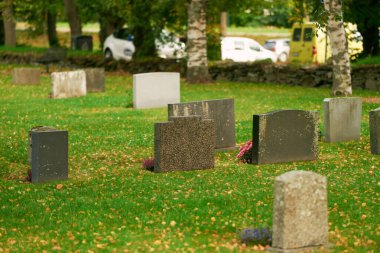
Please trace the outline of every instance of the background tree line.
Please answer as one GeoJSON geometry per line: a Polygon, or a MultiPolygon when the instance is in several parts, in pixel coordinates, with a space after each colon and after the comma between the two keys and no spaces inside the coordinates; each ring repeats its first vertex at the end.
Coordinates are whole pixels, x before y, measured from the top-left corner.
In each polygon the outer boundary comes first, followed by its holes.
{"type": "MultiPolygon", "coordinates": [[[[102,45],[106,37],[114,31],[124,26],[128,27],[135,38],[134,42],[137,49],[135,58],[155,56],[156,52],[154,42],[164,28],[184,36],[186,35],[188,8],[190,0],[153,0],[149,1],[139,0],[2,0],[0,6],[1,13],[0,28],[0,44],[16,46],[16,38],[15,27],[16,21],[27,22],[30,26],[29,30],[33,34],[47,34],[50,46],[59,46],[56,27],[57,21],[67,21],[70,26],[71,36],[77,36],[82,34],[82,27],[83,23],[98,22],[100,27],[99,38],[102,45]]],[[[312,21],[318,20],[324,23],[324,7],[320,0],[270,0],[266,1],[258,0],[206,0],[207,38],[207,53],[209,59],[218,59],[220,52],[219,46],[220,40],[220,13],[229,12],[228,25],[243,26],[253,26],[270,25],[282,27],[290,27],[293,22],[307,18],[312,21]]],[[[345,22],[357,23],[359,32],[363,35],[364,56],[379,54],[380,0],[341,0],[345,22]]]]}

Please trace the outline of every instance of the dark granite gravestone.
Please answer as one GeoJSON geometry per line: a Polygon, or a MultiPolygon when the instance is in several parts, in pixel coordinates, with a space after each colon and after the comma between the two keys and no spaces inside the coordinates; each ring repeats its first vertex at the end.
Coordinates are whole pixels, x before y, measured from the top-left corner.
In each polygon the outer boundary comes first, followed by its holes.
{"type": "Polygon", "coordinates": [[[369,112],[369,116],[370,134],[370,139],[371,149],[371,153],[374,154],[380,155],[380,108],[378,108],[369,112]]]}
{"type": "Polygon", "coordinates": [[[68,178],[68,131],[59,130],[49,127],[35,127],[30,130],[29,135],[30,151],[29,155],[32,168],[32,175],[31,179],[33,183],[40,183],[52,180],[60,180],[68,178]]]}
{"type": "Polygon", "coordinates": [[[236,144],[235,137],[235,124],[234,103],[234,99],[220,99],[216,100],[210,100],[198,101],[183,103],[172,104],[168,104],[168,113],[169,119],[174,116],[183,116],[198,115],[205,119],[210,119],[214,120],[216,133],[215,146],[216,149],[222,149],[235,148],[236,144]]]}
{"type": "Polygon", "coordinates": [[[154,157],[155,161],[154,172],[177,171],[214,168],[215,129],[215,126],[213,120],[202,119],[201,116],[188,116],[186,117],[172,117],[169,122],[155,124],[154,133],[154,157]]]}
{"type": "Polygon", "coordinates": [[[88,69],[84,69],[84,70],[86,74],[86,83],[87,91],[90,92],[104,92],[105,90],[104,82],[105,84],[104,75],[104,68],[86,68],[88,69]]]}
{"type": "Polygon", "coordinates": [[[318,113],[314,111],[292,110],[280,110],[253,116],[253,163],[258,164],[264,164],[297,161],[316,160],[318,156],[318,123],[319,117],[318,113]]]}

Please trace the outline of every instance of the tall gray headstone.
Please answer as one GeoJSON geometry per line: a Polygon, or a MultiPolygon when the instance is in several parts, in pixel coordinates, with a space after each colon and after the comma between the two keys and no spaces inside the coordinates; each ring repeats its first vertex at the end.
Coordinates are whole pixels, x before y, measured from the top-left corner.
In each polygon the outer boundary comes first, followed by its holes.
{"type": "Polygon", "coordinates": [[[31,179],[33,183],[40,183],[52,180],[60,180],[68,178],[68,132],[49,127],[35,127],[29,131],[29,154],[32,170],[32,177],[31,179]]]}
{"type": "Polygon", "coordinates": [[[324,120],[325,142],[338,142],[358,140],[360,139],[360,130],[361,120],[362,106],[362,102],[361,98],[357,97],[353,97],[349,98],[328,98],[324,99],[324,120]]]}
{"type": "Polygon", "coordinates": [[[172,117],[169,122],[159,123],[155,123],[154,134],[154,157],[155,161],[154,172],[177,171],[214,168],[215,126],[213,120],[203,119],[199,116],[187,116],[185,117],[172,117]]]}
{"type": "Polygon", "coordinates": [[[209,100],[189,102],[185,103],[169,104],[168,107],[168,113],[169,119],[172,117],[183,116],[198,115],[205,119],[210,119],[214,120],[215,124],[216,135],[215,144],[215,148],[218,149],[235,148],[236,144],[235,139],[235,120],[234,103],[234,99],[219,99],[217,100],[209,100]]]}
{"type": "Polygon", "coordinates": [[[12,72],[12,83],[14,84],[27,85],[35,85],[40,84],[40,80],[41,70],[38,68],[14,68],[12,72]]]}
{"type": "Polygon", "coordinates": [[[149,73],[137,74],[133,75],[133,105],[135,109],[154,108],[165,107],[169,104],[176,103],[180,103],[180,74],[172,72],[155,72],[149,73]]]}
{"type": "Polygon", "coordinates": [[[51,74],[52,84],[52,98],[65,98],[85,96],[87,92],[86,85],[86,73],[82,69],[77,71],[61,72],[54,72],[51,74]]]}
{"type": "Polygon", "coordinates": [[[318,128],[319,114],[315,111],[291,110],[280,110],[253,116],[253,149],[253,163],[258,164],[264,164],[286,162],[296,161],[315,160],[318,158],[318,128]]]}
{"type": "Polygon", "coordinates": [[[374,154],[380,155],[380,108],[378,108],[369,112],[369,117],[370,133],[370,137],[371,153],[374,154]]]}
{"type": "Polygon", "coordinates": [[[325,177],[313,172],[305,171],[290,171],[275,178],[274,189],[273,224],[272,251],[283,252],[292,252],[309,250],[317,247],[328,246],[328,216],[327,193],[327,181],[325,177]]]}
{"type": "Polygon", "coordinates": [[[86,74],[86,84],[87,92],[104,92],[105,90],[105,83],[104,72],[104,68],[86,68],[84,70],[86,74]]]}

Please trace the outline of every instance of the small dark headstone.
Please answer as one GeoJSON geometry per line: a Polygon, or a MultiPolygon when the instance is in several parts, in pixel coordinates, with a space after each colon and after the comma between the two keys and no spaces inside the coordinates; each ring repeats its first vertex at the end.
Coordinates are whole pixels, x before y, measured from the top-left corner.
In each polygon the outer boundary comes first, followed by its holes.
{"type": "Polygon", "coordinates": [[[217,100],[210,100],[198,101],[183,103],[172,104],[168,104],[168,114],[169,118],[179,116],[183,116],[198,115],[205,119],[210,119],[214,120],[215,124],[216,135],[215,144],[215,148],[218,149],[235,148],[236,143],[235,140],[235,124],[234,103],[234,99],[219,99],[217,100]]]}
{"type": "Polygon", "coordinates": [[[93,49],[93,41],[92,36],[88,35],[78,35],[80,36],[75,36],[73,37],[71,42],[71,46],[73,50],[92,51],[93,49]]]}
{"type": "Polygon", "coordinates": [[[373,154],[375,154],[380,155],[380,108],[378,108],[376,109],[369,112],[370,136],[371,152],[373,154]]]}
{"type": "Polygon", "coordinates": [[[35,127],[30,130],[29,135],[30,151],[29,155],[32,168],[32,177],[31,179],[33,183],[40,183],[52,180],[60,180],[68,178],[68,131],[59,130],[49,127],[35,127]]]}
{"type": "Polygon", "coordinates": [[[187,117],[172,117],[171,121],[163,123],[156,123],[154,135],[155,163],[154,172],[176,171],[213,168],[214,164],[215,132],[215,128],[213,120],[204,120],[199,116],[189,116],[187,117]]]}
{"type": "Polygon", "coordinates": [[[268,114],[254,115],[253,118],[253,163],[258,164],[264,164],[286,162],[312,160],[316,160],[318,156],[318,123],[319,117],[318,113],[313,111],[293,110],[280,110],[267,113],[268,114]]]}
{"type": "Polygon", "coordinates": [[[104,79],[104,68],[87,68],[89,69],[84,69],[84,70],[86,74],[86,80],[87,92],[104,92],[105,89],[104,84],[105,80],[104,79]]]}

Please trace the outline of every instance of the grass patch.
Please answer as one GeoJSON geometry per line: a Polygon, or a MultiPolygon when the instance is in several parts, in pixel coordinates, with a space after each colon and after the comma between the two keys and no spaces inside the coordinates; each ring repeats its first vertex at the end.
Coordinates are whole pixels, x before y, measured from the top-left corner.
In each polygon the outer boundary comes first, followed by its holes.
{"type": "MultiPolygon", "coordinates": [[[[216,168],[208,170],[155,174],[141,168],[141,159],[153,155],[153,123],[167,120],[167,109],[134,110],[128,106],[132,103],[132,77],[124,74],[106,73],[106,93],[90,93],[86,97],[56,100],[48,99],[50,88],[50,76],[44,75],[40,86],[15,86],[11,84],[10,74],[12,66],[1,65],[0,92],[0,211],[0,250],[38,252],[45,251],[124,251],[175,251],[224,252],[253,250],[238,241],[237,231],[249,227],[257,227],[261,224],[272,225],[273,184],[275,176],[291,170],[309,170],[328,177],[330,240],[335,246],[333,252],[351,251],[364,252],[375,252],[379,247],[380,236],[379,213],[379,170],[380,158],[369,153],[368,112],[380,105],[369,103],[363,103],[362,128],[361,141],[334,144],[319,142],[319,160],[312,162],[299,162],[257,166],[237,163],[237,151],[216,154],[216,168]],[[27,140],[28,130],[35,125],[46,125],[69,130],[69,180],[36,185],[23,182],[28,168],[27,157],[27,140]]],[[[236,126],[237,142],[241,144],[251,138],[252,124],[252,115],[278,109],[292,108],[322,111],[322,99],[329,96],[329,90],[266,84],[217,82],[212,85],[181,85],[181,101],[235,97],[236,126]]],[[[355,91],[355,96],[374,97],[377,93],[369,91],[355,91]]]]}
{"type": "Polygon", "coordinates": [[[368,57],[361,59],[359,59],[352,64],[355,65],[380,65],[380,56],[371,56],[373,57],[368,57]]]}

